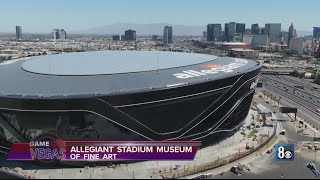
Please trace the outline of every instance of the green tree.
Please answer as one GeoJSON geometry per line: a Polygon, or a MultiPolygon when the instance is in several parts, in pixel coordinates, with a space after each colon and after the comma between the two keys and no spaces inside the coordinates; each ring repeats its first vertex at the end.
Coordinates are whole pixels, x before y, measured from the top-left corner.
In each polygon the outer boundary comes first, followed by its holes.
{"type": "Polygon", "coordinates": [[[300,77],[301,75],[301,74],[298,70],[294,70],[292,73],[292,75],[296,77],[300,77]]]}
{"type": "Polygon", "coordinates": [[[314,82],[314,83],[319,84],[320,84],[320,75],[318,74],[314,82]]]}

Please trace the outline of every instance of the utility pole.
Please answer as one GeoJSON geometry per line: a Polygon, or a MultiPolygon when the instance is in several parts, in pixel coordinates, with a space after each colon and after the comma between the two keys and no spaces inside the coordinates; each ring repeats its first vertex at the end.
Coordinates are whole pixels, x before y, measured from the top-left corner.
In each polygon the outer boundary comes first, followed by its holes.
{"type": "Polygon", "coordinates": [[[314,152],[315,151],[314,163],[316,163],[316,154],[317,148],[315,146],[315,131],[314,134],[314,139],[313,143],[314,141],[313,146],[315,148],[314,152]]]}

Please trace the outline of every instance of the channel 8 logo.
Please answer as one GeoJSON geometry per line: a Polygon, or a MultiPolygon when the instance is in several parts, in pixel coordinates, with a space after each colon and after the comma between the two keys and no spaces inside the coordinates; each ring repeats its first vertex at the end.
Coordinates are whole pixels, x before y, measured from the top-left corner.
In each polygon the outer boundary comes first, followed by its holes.
{"type": "Polygon", "coordinates": [[[275,154],[276,160],[294,160],[294,144],[276,144],[275,148],[276,148],[275,154]]]}

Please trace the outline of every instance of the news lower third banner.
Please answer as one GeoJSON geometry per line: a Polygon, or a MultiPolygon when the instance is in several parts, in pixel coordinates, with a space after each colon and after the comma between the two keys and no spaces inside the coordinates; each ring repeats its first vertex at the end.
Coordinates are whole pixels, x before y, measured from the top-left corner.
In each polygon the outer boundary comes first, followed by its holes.
{"type": "Polygon", "coordinates": [[[200,145],[201,145],[201,141],[66,141],[46,138],[39,141],[35,141],[28,143],[14,143],[6,160],[13,160],[30,161],[35,160],[47,162],[54,161],[128,161],[151,160],[193,160],[200,145]]]}

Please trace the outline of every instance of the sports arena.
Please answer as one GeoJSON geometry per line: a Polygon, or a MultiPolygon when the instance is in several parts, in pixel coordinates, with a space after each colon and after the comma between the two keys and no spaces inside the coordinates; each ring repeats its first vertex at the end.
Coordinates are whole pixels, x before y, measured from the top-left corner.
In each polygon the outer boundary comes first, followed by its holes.
{"type": "Polygon", "coordinates": [[[68,53],[56,55],[48,55],[8,62],[0,64],[0,140],[1,146],[9,146],[13,142],[27,142],[39,135],[46,132],[53,133],[66,140],[167,140],[202,140],[203,145],[213,144],[233,133],[241,124],[247,115],[250,107],[261,66],[259,62],[242,59],[201,54],[152,51],[100,51],[96,52],[68,53]]]}

